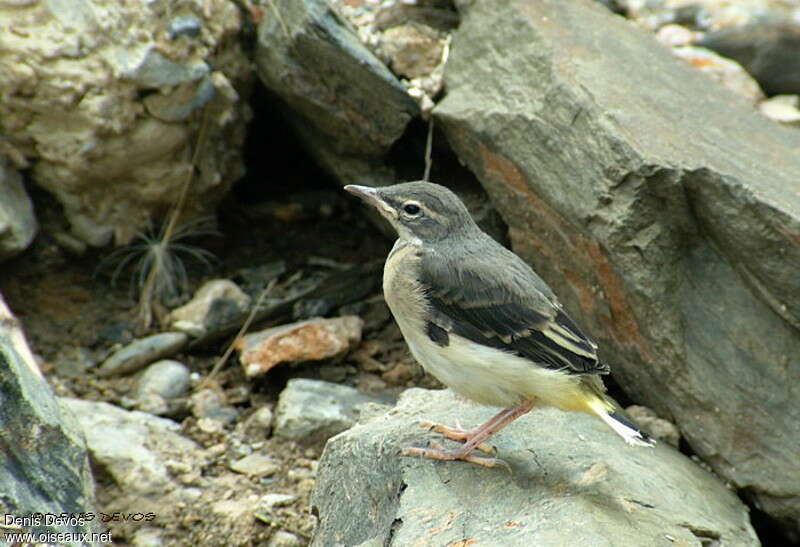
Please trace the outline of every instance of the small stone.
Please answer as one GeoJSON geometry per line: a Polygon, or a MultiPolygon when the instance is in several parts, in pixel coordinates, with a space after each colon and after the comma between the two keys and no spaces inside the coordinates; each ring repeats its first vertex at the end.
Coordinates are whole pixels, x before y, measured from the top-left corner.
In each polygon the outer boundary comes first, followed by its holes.
{"type": "Polygon", "coordinates": [[[702,33],[693,31],[683,26],[675,24],[667,24],[660,28],[656,34],[656,39],[663,44],[669,47],[686,46],[691,45],[702,33]]]}
{"type": "Polygon", "coordinates": [[[625,409],[626,411],[645,432],[657,439],[662,440],[674,447],[678,448],[680,439],[680,432],[675,424],[658,416],[652,409],[643,406],[633,405],[625,409]]]}
{"type": "Polygon", "coordinates": [[[284,530],[276,530],[270,537],[267,543],[267,547],[298,547],[303,544],[296,535],[284,530]]]}
{"type": "Polygon", "coordinates": [[[253,434],[264,437],[268,435],[272,429],[273,417],[273,413],[270,407],[264,406],[255,411],[249,418],[247,421],[247,429],[253,434]]]}
{"type": "Polygon", "coordinates": [[[363,322],[358,316],[347,316],[330,319],[317,318],[272,328],[245,336],[236,342],[235,348],[241,352],[240,360],[248,377],[253,377],[265,373],[279,363],[312,361],[340,357],[360,342],[363,322]]]}
{"type": "Polygon", "coordinates": [[[184,364],[173,360],[161,360],[151,365],[144,371],[139,379],[137,397],[141,399],[150,394],[157,395],[165,399],[170,399],[184,395],[188,390],[190,383],[190,371],[184,364]]]}
{"type": "Polygon", "coordinates": [[[442,61],[446,38],[436,30],[424,25],[411,23],[401,25],[390,28],[383,33],[380,40],[380,49],[395,74],[408,79],[430,75],[442,61]]]}
{"type": "Polygon", "coordinates": [[[724,57],[708,49],[692,46],[674,47],[672,53],[683,59],[699,70],[725,86],[730,90],[751,102],[755,103],[764,98],[764,94],[756,80],[751,77],[739,63],[724,57]]]}
{"type": "Polygon", "coordinates": [[[224,393],[211,389],[204,389],[193,394],[190,399],[190,404],[193,415],[199,419],[204,419],[213,420],[225,424],[230,423],[238,417],[238,412],[232,407],[228,405],[224,393]]]}
{"type": "Polygon", "coordinates": [[[379,398],[363,394],[353,388],[316,380],[300,379],[292,379],[281,393],[277,404],[274,434],[282,438],[310,443],[321,442],[351,427],[357,420],[361,407],[374,402],[382,402],[379,398]]]}
{"type": "Polygon", "coordinates": [[[175,328],[196,335],[206,332],[214,321],[212,317],[215,307],[219,305],[219,301],[226,303],[238,310],[243,311],[249,308],[251,300],[234,282],[226,279],[217,279],[206,282],[198,289],[192,299],[186,304],[172,311],[166,320],[175,328]]]}
{"type": "Polygon", "coordinates": [[[171,41],[181,36],[186,36],[192,38],[198,37],[201,33],[202,27],[201,21],[196,16],[180,16],[172,19],[169,24],[167,30],[167,36],[171,41]]]}
{"type": "Polygon", "coordinates": [[[21,175],[16,171],[6,166],[6,161],[0,153],[0,259],[10,258],[26,249],[33,240],[38,228],[32,203],[24,188],[21,175]]]}
{"type": "Polygon", "coordinates": [[[230,469],[238,473],[250,476],[263,477],[272,476],[280,470],[280,465],[272,458],[263,454],[258,453],[254,453],[238,460],[230,465],[230,469]]]}
{"type": "Polygon", "coordinates": [[[110,376],[134,372],[159,359],[179,352],[188,342],[188,337],[185,333],[175,332],[168,332],[154,335],[137,340],[115,352],[101,364],[97,373],[100,376],[110,376]]]}
{"type": "Polygon", "coordinates": [[[297,496],[293,494],[277,493],[269,493],[262,496],[259,502],[258,509],[269,514],[275,507],[283,507],[292,504],[297,498],[297,496]]]}
{"type": "MultiPolygon", "coordinates": [[[[146,393],[144,396],[140,397],[135,401],[130,401],[130,406],[135,407],[140,411],[155,415],[166,415],[169,411],[169,406],[164,397],[154,393],[146,393]]],[[[123,406],[128,408],[128,400],[123,400],[123,406]]]]}
{"type": "Polygon", "coordinates": [[[759,109],[761,113],[774,121],[791,126],[800,126],[800,96],[796,95],[777,95],[759,103],[759,109]]]}
{"type": "Polygon", "coordinates": [[[145,527],[136,531],[133,536],[131,543],[131,547],[161,547],[165,544],[163,536],[163,529],[152,527],[145,527]]]}

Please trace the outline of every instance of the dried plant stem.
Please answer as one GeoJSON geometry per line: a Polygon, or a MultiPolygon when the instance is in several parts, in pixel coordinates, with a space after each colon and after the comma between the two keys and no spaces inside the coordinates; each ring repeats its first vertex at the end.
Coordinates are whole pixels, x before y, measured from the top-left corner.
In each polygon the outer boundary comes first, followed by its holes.
{"type": "Polygon", "coordinates": [[[221,357],[216,362],[206,378],[202,380],[198,386],[198,390],[209,386],[213,379],[230,356],[234,349],[235,344],[249,328],[255,317],[264,299],[272,290],[276,284],[277,279],[273,279],[265,287],[252,307],[246,319],[239,330],[230,343],[221,357]]]}
{"type": "Polygon", "coordinates": [[[153,260],[139,295],[139,318],[145,329],[151,326],[154,313],[160,315],[162,312],[158,284],[159,277],[166,268],[164,263],[170,252],[169,248],[185,204],[197,164],[207,139],[209,123],[209,110],[206,106],[203,111],[203,117],[191,159],[190,169],[182,185],[178,199],[170,211],[166,225],[162,231],[157,242],[153,243],[154,249],[152,253],[153,260]]]}
{"type": "Polygon", "coordinates": [[[425,155],[425,168],[422,180],[429,181],[429,178],[432,165],[432,149],[433,131],[434,123],[433,116],[430,116],[428,123],[428,128],[426,144],[425,155]]]}

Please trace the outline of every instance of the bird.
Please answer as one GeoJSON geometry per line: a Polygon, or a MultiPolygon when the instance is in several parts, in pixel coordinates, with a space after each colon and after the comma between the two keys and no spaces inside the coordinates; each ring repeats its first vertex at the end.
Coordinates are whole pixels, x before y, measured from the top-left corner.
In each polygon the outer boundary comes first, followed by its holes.
{"type": "Polygon", "coordinates": [[[537,406],[552,406],[564,411],[581,412],[598,417],[630,445],[653,446],[655,441],[620,415],[613,402],[607,397],[601,376],[609,373],[611,368],[597,357],[597,346],[567,314],[552,290],[527,263],[481,230],[457,195],[444,186],[422,180],[379,187],[348,185],[343,188],[376,209],[397,232],[398,237],[385,262],[383,276],[383,295],[410,350],[422,367],[458,395],[483,405],[504,408],[481,426],[470,430],[425,422],[421,425],[463,445],[451,451],[437,445],[406,448],[402,454],[447,461],[464,461],[490,468],[505,463],[498,458],[475,455],[476,450],[492,455],[495,451],[484,443],[489,437],[537,406]]]}

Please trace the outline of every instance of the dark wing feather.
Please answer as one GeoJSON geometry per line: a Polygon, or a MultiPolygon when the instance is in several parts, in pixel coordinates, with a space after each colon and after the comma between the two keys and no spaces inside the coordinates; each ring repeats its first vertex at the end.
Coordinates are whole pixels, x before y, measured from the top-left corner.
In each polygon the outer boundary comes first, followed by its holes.
{"type": "Polygon", "coordinates": [[[446,260],[441,253],[430,251],[422,253],[420,265],[420,279],[433,315],[434,322],[441,328],[480,344],[486,345],[522,356],[548,368],[562,370],[575,374],[604,374],[609,372],[607,365],[600,363],[596,354],[596,346],[561,309],[551,290],[521,259],[499,246],[490,248],[488,253],[485,247],[479,252],[470,252],[466,249],[451,250],[446,260]]]}

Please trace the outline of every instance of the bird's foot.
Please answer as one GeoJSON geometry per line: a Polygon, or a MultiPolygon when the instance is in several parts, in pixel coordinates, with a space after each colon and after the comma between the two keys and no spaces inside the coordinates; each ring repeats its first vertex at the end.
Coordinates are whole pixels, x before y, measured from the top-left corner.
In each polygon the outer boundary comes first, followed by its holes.
{"type": "Polygon", "coordinates": [[[503,466],[511,470],[506,462],[498,458],[491,458],[473,455],[471,452],[463,449],[451,450],[444,450],[442,446],[433,442],[429,448],[410,447],[403,450],[401,455],[406,456],[421,457],[443,461],[462,461],[478,465],[489,468],[503,466]]]}
{"type": "MultiPolygon", "coordinates": [[[[463,429],[460,423],[456,420],[455,427],[451,427],[431,422],[422,422],[420,426],[434,432],[438,433],[451,440],[459,442],[466,442],[479,433],[479,428],[468,430],[463,429]]],[[[494,455],[496,451],[493,447],[484,443],[481,443],[474,447],[487,455],[494,455]]]]}

